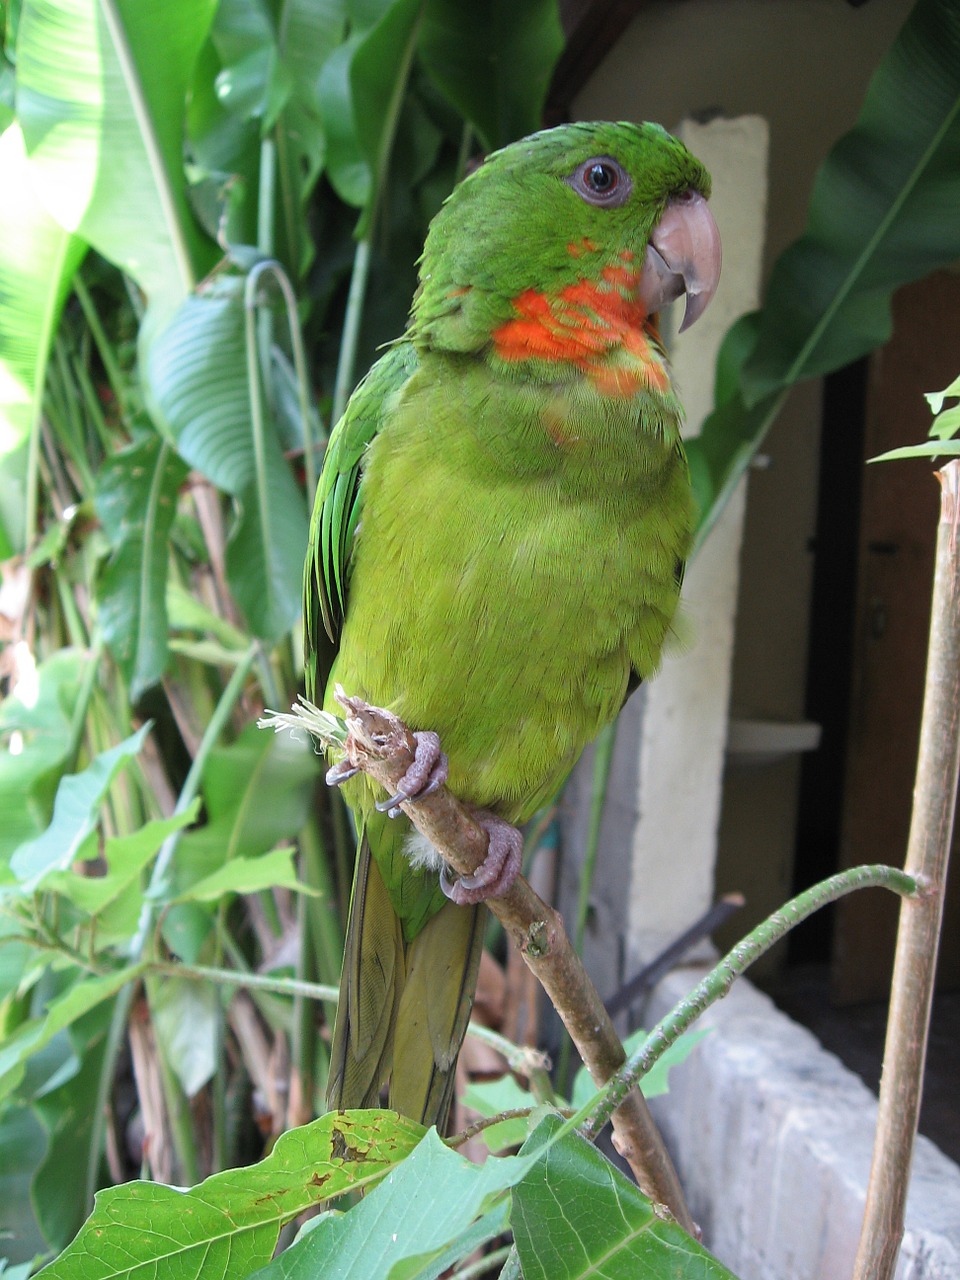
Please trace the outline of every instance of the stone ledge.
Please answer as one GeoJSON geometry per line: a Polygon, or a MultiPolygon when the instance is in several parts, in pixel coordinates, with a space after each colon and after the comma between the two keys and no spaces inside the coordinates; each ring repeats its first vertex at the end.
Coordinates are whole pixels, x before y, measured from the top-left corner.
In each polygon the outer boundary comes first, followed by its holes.
{"type": "MultiPolygon", "coordinates": [[[[676,1161],[694,1216],[702,1226],[705,1244],[743,1280],[844,1280],[852,1274],[870,1164],[877,1105],[869,1089],[809,1032],[782,1013],[749,982],[740,979],[728,996],[705,1014],[698,1025],[715,1028],[671,1079],[671,1093],[651,1104],[676,1161]]],[[[917,1139],[904,1238],[896,1280],[956,1280],[960,1275],[960,1169],[925,1138],[917,1139]]],[[[645,1022],[649,1027],[690,990],[707,970],[689,967],[672,972],[656,989],[645,1022]]]]}

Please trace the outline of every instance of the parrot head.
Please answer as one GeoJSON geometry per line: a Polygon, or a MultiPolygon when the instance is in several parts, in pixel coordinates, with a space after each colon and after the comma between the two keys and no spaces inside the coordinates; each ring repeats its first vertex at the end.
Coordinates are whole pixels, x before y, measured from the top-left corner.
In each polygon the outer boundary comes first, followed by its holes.
{"type": "Polygon", "coordinates": [[[686,294],[685,329],[701,315],[716,290],[720,271],[720,237],[707,204],[711,183],[705,168],[682,144],[655,123],[573,123],[537,133],[494,153],[454,190],[431,225],[420,262],[420,285],[414,303],[409,334],[414,343],[447,351],[474,352],[490,349],[505,362],[572,363],[585,370],[611,350],[655,336],[656,314],[662,306],[686,294]]]}

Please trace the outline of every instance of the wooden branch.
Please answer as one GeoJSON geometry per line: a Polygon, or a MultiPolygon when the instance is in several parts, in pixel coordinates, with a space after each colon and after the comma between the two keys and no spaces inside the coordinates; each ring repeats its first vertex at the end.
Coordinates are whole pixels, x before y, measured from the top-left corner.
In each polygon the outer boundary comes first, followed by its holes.
{"type": "MultiPolygon", "coordinates": [[[[487,902],[540,982],[560,1016],[595,1083],[602,1086],[625,1061],[625,1053],[601,999],[570,942],[559,914],[539,897],[521,875],[506,894],[487,902]]],[[[664,1206],[691,1235],[699,1234],[686,1205],[676,1172],[640,1091],[633,1088],[612,1116],[615,1146],[633,1170],[641,1190],[655,1202],[664,1206]]],[[[347,711],[346,757],[393,795],[412,760],[416,744],[406,726],[391,713],[338,693],[338,699],[347,711]]],[[[488,836],[466,807],[445,786],[415,802],[402,804],[403,811],[459,875],[471,875],[486,858],[488,836]]]]}
{"type": "Polygon", "coordinates": [[[905,868],[922,885],[920,894],[901,903],[874,1151],[863,1222],[853,1280],[892,1280],[902,1237],[911,1163],[919,1111],[944,896],[957,793],[960,740],[960,553],[957,540],[960,521],[960,463],[952,460],[939,474],[942,492],[935,566],[931,627],[914,800],[905,868]]]}

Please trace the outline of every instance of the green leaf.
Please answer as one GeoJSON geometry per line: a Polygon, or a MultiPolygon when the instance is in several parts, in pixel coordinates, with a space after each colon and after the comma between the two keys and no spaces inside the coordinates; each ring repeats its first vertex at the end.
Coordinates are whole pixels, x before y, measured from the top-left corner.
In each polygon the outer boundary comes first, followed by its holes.
{"type": "Polygon", "coordinates": [[[0,137],[0,180],[4,193],[0,205],[0,562],[27,549],[27,542],[36,534],[36,452],[41,398],[50,343],[73,276],[85,252],[85,243],[68,233],[50,217],[34,192],[19,126],[14,123],[0,137]]]}
{"type": "Polygon", "coordinates": [[[272,640],[291,628],[300,611],[303,554],[308,532],[306,504],[280,448],[275,423],[266,423],[258,441],[250,405],[242,280],[229,278],[186,300],[163,333],[150,343],[146,357],[146,377],[157,418],[172,435],[181,457],[239,500],[240,515],[228,546],[227,563],[229,583],[255,634],[272,640]]]}
{"type": "Polygon", "coordinates": [[[103,853],[108,869],[106,876],[81,876],[72,870],[55,871],[48,874],[43,882],[45,890],[58,893],[90,915],[96,915],[117,900],[128,887],[138,880],[143,870],[154,857],[168,836],[196,822],[201,800],[197,800],[184,811],[167,819],[151,821],[131,835],[108,839],[103,853]]]}
{"type": "Polygon", "coordinates": [[[21,893],[34,893],[52,871],[68,869],[78,855],[81,846],[96,828],[100,807],[114,778],[141,749],[145,738],[151,727],[149,722],[138,731],[116,746],[98,755],[85,771],[65,777],[58,786],[51,823],[40,836],[22,845],[14,852],[10,863],[11,869],[19,881],[21,893]]]}
{"type": "MultiPolygon", "coordinates": [[[[327,138],[326,172],[336,192],[348,204],[365,208],[375,196],[384,160],[384,144],[392,130],[397,85],[405,78],[421,15],[421,0],[378,0],[363,13],[364,27],[356,20],[352,36],[328,58],[321,71],[318,88],[320,113],[327,138]]],[[[359,6],[354,5],[354,16],[357,20],[359,6]]]]}
{"type": "Polygon", "coordinates": [[[899,447],[868,459],[871,462],[911,459],[912,458],[935,458],[940,457],[947,458],[960,456],[960,441],[954,440],[935,440],[922,442],[915,445],[899,447]]]}
{"type": "Polygon", "coordinates": [[[857,124],[830,152],[815,183],[806,235],[782,255],[774,268],[763,309],[757,345],[744,370],[743,383],[748,404],[782,385],[837,369],[885,342],[892,331],[890,304],[894,289],[954,260],[960,253],[960,228],[953,214],[960,199],[960,11],[952,0],[920,0],[871,82],[857,124]]]}
{"type": "Polygon", "coordinates": [[[175,517],[178,491],[188,471],[170,445],[156,437],[148,437],[107,459],[98,476],[94,499],[97,513],[114,551],[98,582],[99,619],[103,635],[129,685],[129,697],[133,703],[163,676],[168,662],[166,587],[170,531],[175,517]]]}
{"type": "MultiPolygon", "coordinates": [[[[12,1101],[0,1105],[0,1151],[5,1156],[0,1161],[0,1201],[4,1231],[3,1252],[17,1260],[29,1259],[45,1251],[46,1245],[33,1211],[31,1192],[33,1177],[44,1157],[47,1141],[42,1125],[31,1109],[12,1101]],[[7,1153],[15,1153],[17,1158],[8,1158],[7,1153]]],[[[0,1279],[12,1280],[18,1268],[3,1269],[0,1265],[0,1279]]]]}
{"type": "Polygon", "coordinates": [[[162,312],[172,308],[212,265],[217,254],[194,220],[188,204],[182,158],[185,102],[192,69],[216,8],[215,0],[167,0],[162,4],[143,4],[136,0],[24,0],[17,49],[17,108],[38,193],[52,216],[68,231],[78,234],[133,277],[162,312]]]}
{"type": "Polygon", "coordinates": [[[773,269],[763,308],[753,322],[756,344],[741,343],[739,374],[727,370],[716,410],[708,417],[700,437],[687,444],[701,512],[701,536],[714,520],[769,428],[789,387],[799,380],[825,374],[869,352],[889,337],[891,326],[890,302],[894,289],[960,257],[960,222],[954,214],[960,200],[960,10],[953,0],[918,0],[899,36],[872,78],[857,124],[832,149],[816,178],[806,234],[782,254],[773,269]]]}
{"type": "Polygon", "coordinates": [[[87,1210],[85,1173],[91,1161],[99,1165],[100,1152],[91,1152],[90,1143],[93,1131],[107,1031],[113,1008],[112,1002],[106,1001],[69,1027],[68,1033],[75,1055],[75,1064],[68,1077],[34,1098],[34,1109],[41,1118],[49,1136],[46,1153],[33,1178],[32,1196],[39,1223],[50,1246],[57,1251],[67,1246],[82,1224],[87,1210]]]}
{"type": "Polygon", "coordinates": [[[150,1008],[157,1036],[167,1059],[177,1076],[187,1097],[191,1098],[212,1078],[217,1066],[219,994],[211,984],[175,977],[166,976],[151,988],[150,1008]]]}
{"type": "Polygon", "coordinates": [[[266,735],[250,724],[234,744],[211,753],[203,778],[203,793],[208,819],[206,826],[186,834],[178,843],[173,896],[188,898],[193,886],[239,858],[253,858],[294,837],[306,822],[321,761],[309,746],[286,735],[266,735]]]}
{"type": "Polygon", "coordinates": [[[257,1274],[258,1280],[325,1280],[350,1275],[401,1280],[438,1275],[437,1266],[447,1261],[450,1247],[464,1238],[487,1214],[496,1213],[492,1223],[484,1223],[484,1231],[503,1226],[502,1194],[522,1178],[535,1157],[490,1157],[483,1166],[476,1166],[444,1145],[432,1128],[411,1155],[346,1215],[329,1218],[257,1274]]]}
{"type": "MultiPolygon", "coordinates": [[[[694,1048],[709,1032],[709,1028],[699,1028],[685,1032],[663,1052],[649,1072],[641,1078],[640,1087],[644,1097],[650,1098],[666,1094],[669,1090],[668,1078],[671,1069],[686,1060],[694,1048]]],[[[582,1067],[575,1077],[572,1095],[572,1105],[577,1111],[597,1094],[598,1090],[586,1069],[582,1067]]],[[[647,1037],[646,1030],[638,1029],[624,1041],[624,1048],[629,1058],[643,1045],[647,1037]]]]}
{"type": "MultiPolygon", "coordinates": [[[[521,1108],[530,1108],[532,1113],[537,1110],[537,1102],[530,1091],[522,1087],[512,1075],[506,1075],[496,1080],[470,1083],[464,1092],[462,1100],[465,1106],[474,1110],[483,1117],[492,1117],[506,1111],[521,1108]]],[[[509,1119],[483,1129],[481,1135],[489,1150],[494,1152],[521,1145],[528,1137],[532,1127],[530,1116],[509,1119]]]]}
{"type": "Polygon", "coordinates": [[[293,863],[294,849],[289,848],[275,850],[257,857],[241,857],[233,859],[180,895],[176,901],[212,902],[218,900],[228,893],[254,893],[271,888],[285,888],[298,892],[312,894],[318,892],[298,881],[293,863]]]}
{"type": "MultiPolygon", "coordinates": [[[[674,1280],[736,1280],[733,1274],[674,1223],[658,1218],[650,1201],[590,1144],[576,1134],[568,1134],[549,1148],[542,1159],[514,1191],[512,1222],[524,1280],[563,1280],[601,1276],[608,1280],[636,1280],[637,1276],[670,1277],[674,1280]]],[[[545,1119],[523,1150],[531,1153],[560,1126],[556,1116],[545,1119]]]]}
{"type": "Polygon", "coordinates": [[[240,1280],[271,1259],[282,1224],[326,1199],[379,1179],[417,1145],[423,1128],[391,1112],[347,1112],[328,1114],[310,1124],[282,1135],[268,1158],[247,1169],[218,1173],[187,1192],[155,1183],[135,1182],[99,1192],[93,1214],[70,1247],[44,1271],[45,1280],[112,1280],[146,1274],[197,1278],[213,1274],[240,1280]]]}
{"type": "Polygon", "coordinates": [[[0,706],[0,735],[19,734],[22,748],[18,753],[7,749],[0,751],[0,883],[8,879],[6,863],[17,847],[41,833],[50,820],[58,781],[74,749],[72,718],[84,668],[91,660],[89,654],[73,649],[64,649],[55,653],[37,668],[35,686],[10,694],[0,706]]]}
{"type": "Polygon", "coordinates": [[[544,104],[554,67],[565,43],[556,0],[527,0],[522,5],[513,0],[489,0],[485,3],[464,4],[457,0],[427,0],[420,41],[420,53],[424,66],[441,91],[476,130],[488,150],[504,145],[541,127],[544,104]]]}
{"type": "Polygon", "coordinates": [[[115,995],[127,983],[138,979],[146,969],[145,965],[140,964],[117,970],[101,977],[85,979],[74,984],[60,997],[50,1003],[45,1016],[25,1023],[0,1046],[0,1098],[17,1085],[22,1077],[27,1059],[47,1045],[53,1037],[99,1004],[115,995]]]}

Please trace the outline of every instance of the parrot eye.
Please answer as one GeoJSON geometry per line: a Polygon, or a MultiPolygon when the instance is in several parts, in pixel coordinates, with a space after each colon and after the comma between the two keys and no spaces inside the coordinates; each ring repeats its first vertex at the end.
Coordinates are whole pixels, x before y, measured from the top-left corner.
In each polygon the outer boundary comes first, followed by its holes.
{"type": "Polygon", "coordinates": [[[629,197],[632,185],[628,175],[617,161],[607,155],[589,159],[578,167],[567,181],[580,196],[590,203],[602,207],[621,207],[629,197]]]}

